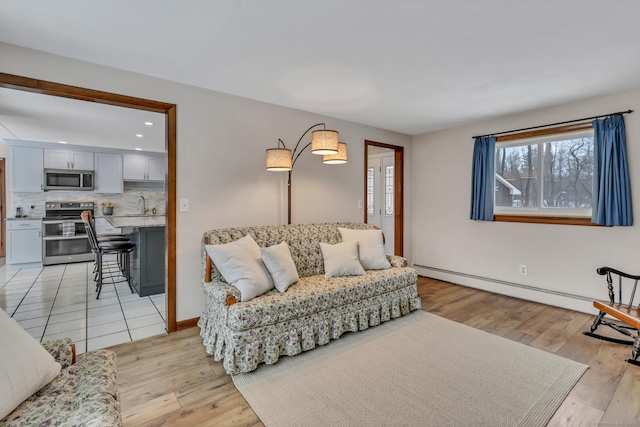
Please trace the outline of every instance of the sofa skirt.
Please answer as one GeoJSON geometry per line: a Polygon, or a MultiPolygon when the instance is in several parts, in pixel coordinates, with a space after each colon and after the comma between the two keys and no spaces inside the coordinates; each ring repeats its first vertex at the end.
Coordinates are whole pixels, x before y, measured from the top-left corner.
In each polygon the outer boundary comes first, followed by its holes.
{"type": "Polygon", "coordinates": [[[216,361],[223,361],[223,365],[227,373],[232,375],[255,370],[260,363],[275,364],[281,355],[293,356],[339,338],[343,333],[360,331],[401,316],[421,308],[421,300],[417,293],[417,284],[409,286],[346,305],[283,322],[242,331],[234,331],[226,326],[226,310],[215,304],[208,304],[198,323],[201,330],[200,334],[208,354],[212,355],[216,361]]]}

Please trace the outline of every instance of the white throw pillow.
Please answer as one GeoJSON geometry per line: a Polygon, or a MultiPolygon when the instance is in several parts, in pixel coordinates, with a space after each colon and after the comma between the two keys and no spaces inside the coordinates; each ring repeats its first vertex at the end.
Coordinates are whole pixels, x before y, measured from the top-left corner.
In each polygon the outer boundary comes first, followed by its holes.
{"type": "Polygon", "coordinates": [[[384,252],[384,244],[381,230],[356,230],[344,228],[338,228],[341,234],[343,242],[358,242],[359,246],[359,259],[364,269],[371,270],[377,270],[390,268],[391,266],[384,252]]]}
{"type": "Polygon", "coordinates": [[[366,274],[362,266],[359,261],[358,254],[358,242],[345,242],[333,245],[325,243],[320,243],[321,250],[323,255],[325,272],[325,278],[354,275],[362,275],[366,274]]]}
{"type": "Polygon", "coordinates": [[[241,292],[241,301],[248,301],[274,288],[274,284],[272,279],[262,260],[261,255],[260,248],[250,235],[248,235],[236,241],[221,245],[206,245],[205,247],[208,254],[226,281],[231,285],[236,287],[241,292]]]}
{"type": "Polygon", "coordinates": [[[61,366],[44,347],[19,326],[4,310],[0,309],[0,420],[9,414],[26,399],[46,385],[60,373],[61,366]]]}
{"type": "Polygon", "coordinates": [[[266,248],[261,248],[262,258],[264,263],[272,277],[276,289],[280,292],[285,292],[289,286],[295,283],[299,280],[299,276],[287,243],[284,241],[279,244],[266,248]]]}

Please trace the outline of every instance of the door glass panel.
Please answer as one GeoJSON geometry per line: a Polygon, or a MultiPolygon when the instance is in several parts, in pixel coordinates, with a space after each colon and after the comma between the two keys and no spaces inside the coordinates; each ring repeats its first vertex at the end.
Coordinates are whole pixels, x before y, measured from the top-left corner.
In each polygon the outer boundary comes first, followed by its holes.
{"type": "Polygon", "coordinates": [[[388,164],[385,168],[385,215],[393,215],[394,211],[394,166],[388,164]]]}
{"type": "Polygon", "coordinates": [[[375,189],[374,182],[375,184],[374,173],[374,168],[370,166],[367,170],[367,213],[369,216],[373,216],[375,211],[374,210],[374,195],[375,189]]]}

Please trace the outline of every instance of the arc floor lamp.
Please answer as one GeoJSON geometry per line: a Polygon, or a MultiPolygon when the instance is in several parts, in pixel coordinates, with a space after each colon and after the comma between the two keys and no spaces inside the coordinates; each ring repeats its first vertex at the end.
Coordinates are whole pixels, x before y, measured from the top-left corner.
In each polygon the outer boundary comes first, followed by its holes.
{"type": "Polygon", "coordinates": [[[298,141],[293,151],[287,148],[283,141],[279,138],[277,148],[266,149],[266,169],[269,171],[288,171],[287,196],[287,214],[288,224],[291,224],[291,178],[293,168],[297,160],[304,150],[311,146],[311,150],[312,154],[322,155],[324,164],[341,164],[347,162],[347,144],[339,141],[339,132],[332,130],[327,130],[324,123],[319,123],[312,126],[304,132],[298,141]],[[322,125],[323,129],[314,130],[311,134],[311,141],[298,152],[298,149],[304,137],[314,128],[322,125]]]}

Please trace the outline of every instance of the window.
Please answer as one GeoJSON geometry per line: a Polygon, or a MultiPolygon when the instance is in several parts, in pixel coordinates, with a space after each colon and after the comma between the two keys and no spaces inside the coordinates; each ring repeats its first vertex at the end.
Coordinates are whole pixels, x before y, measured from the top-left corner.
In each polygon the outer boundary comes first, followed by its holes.
{"type": "Polygon", "coordinates": [[[495,164],[495,195],[494,210],[495,214],[516,214],[550,216],[591,217],[592,203],[594,138],[592,129],[578,132],[547,135],[509,141],[496,143],[495,164]]]}

